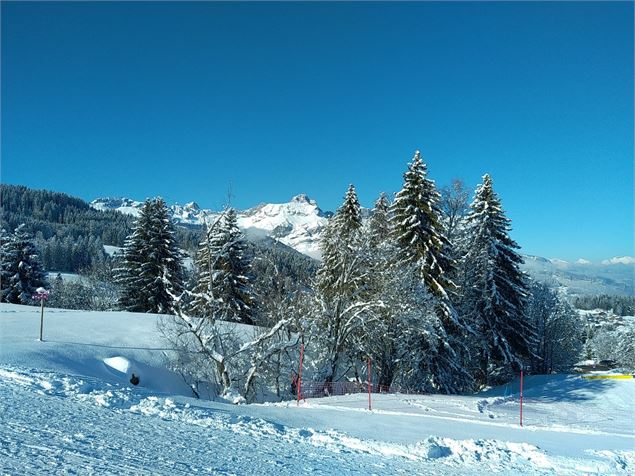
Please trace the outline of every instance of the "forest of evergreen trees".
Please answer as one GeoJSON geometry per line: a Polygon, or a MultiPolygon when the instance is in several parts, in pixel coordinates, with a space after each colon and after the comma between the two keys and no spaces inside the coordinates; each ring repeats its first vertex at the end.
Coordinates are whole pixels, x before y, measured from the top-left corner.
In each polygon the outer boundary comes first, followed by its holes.
{"type": "Polygon", "coordinates": [[[577,309],[588,310],[598,309],[609,310],[620,316],[631,316],[635,315],[635,297],[631,296],[604,295],[584,296],[576,296],[572,299],[572,303],[577,309]]]}
{"type": "MultiPolygon", "coordinates": [[[[104,211],[92,209],[86,201],[62,193],[40,190],[34,190],[23,186],[2,184],[0,188],[0,211],[2,218],[2,227],[7,233],[14,230],[22,223],[35,238],[35,245],[39,252],[44,268],[48,271],[76,273],[94,266],[100,266],[107,258],[102,245],[123,246],[134,222],[134,218],[115,211],[104,211]]],[[[194,250],[199,240],[199,230],[179,227],[176,232],[177,239],[181,247],[187,250],[194,250]]]]}

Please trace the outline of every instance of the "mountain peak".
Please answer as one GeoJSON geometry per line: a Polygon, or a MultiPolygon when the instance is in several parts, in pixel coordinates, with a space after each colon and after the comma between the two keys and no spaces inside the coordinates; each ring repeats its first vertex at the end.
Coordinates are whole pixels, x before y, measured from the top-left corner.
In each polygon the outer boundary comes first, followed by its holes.
{"type": "Polygon", "coordinates": [[[295,203],[307,203],[312,205],[316,205],[316,201],[309,198],[307,194],[299,194],[295,196],[294,196],[291,201],[295,203]]]}

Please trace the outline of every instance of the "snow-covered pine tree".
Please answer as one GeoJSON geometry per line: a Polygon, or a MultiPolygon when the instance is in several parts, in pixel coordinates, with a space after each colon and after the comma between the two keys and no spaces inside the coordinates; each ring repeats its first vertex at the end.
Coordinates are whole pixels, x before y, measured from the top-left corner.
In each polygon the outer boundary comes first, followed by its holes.
{"type": "Polygon", "coordinates": [[[320,245],[322,254],[322,264],[317,273],[317,288],[326,295],[330,295],[334,293],[342,293],[351,292],[361,284],[356,277],[346,274],[347,265],[360,260],[358,252],[361,241],[361,230],[362,226],[361,209],[354,186],[351,184],[348,189],[343,203],[327,225],[320,245]]]}
{"type": "Polygon", "coordinates": [[[1,269],[0,273],[1,287],[1,301],[18,304],[27,304],[31,302],[37,288],[49,286],[31,235],[27,232],[26,225],[19,225],[10,237],[3,233],[0,257],[1,269]]]}
{"type": "Polygon", "coordinates": [[[380,248],[388,246],[391,229],[390,217],[389,216],[390,203],[385,193],[383,191],[376,201],[369,221],[368,240],[372,251],[378,251],[380,248]]]}
{"type": "Polygon", "coordinates": [[[194,285],[190,294],[191,300],[188,308],[190,312],[200,318],[213,318],[215,310],[214,288],[212,279],[214,266],[214,258],[212,248],[213,233],[216,228],[220,226],[223,215],[211,223],[206,223],[204,240],[199,243],[199,247],[196,255],[195,266],[194,285]]]}
{"type": "Polygon", "coordinates": [[[437,299],[428,292],[415,263],[402,263],[397,258],[397,248],[393,240],[389,211],[390,205],[383,193],[376,203],[371,217],[364,229],[365,237],[363,248],[367,256],[368,268],[366,280],[367,288],[363,293],[368,299],[382,304],[373,310],[376,318],[365,330],[358,348],[366,350],[373,360],[373,368],[378,386],[389,387],[394,384],[399,388],[434,391],[440,388],[436,381],[452,381],[453,376],[437,377],[433,372],[438,355],[443,352],[444,343],[449,340],[435,309],[437,299]]]}
{"type": "Polygon", "coordinates": [[[316,311],[312,318],[312,329],[316,334],[318,359],[322,367],[322,376],[328,383],[341,377],[341,367],[345,361],[349,365],[358,356],[360,350],[356,345],[371,317],[374,304],[367,300],[366,289],[367,264],[364,255],[361,251],[362,223],[360,206],[354,186],[350,184],[343,203],[328,224],[322,238],[321,246],[323,262],[317,273],[316,288],[316,311]]]}
{"type": "Polygon", "coordinates": [[[440,298],[444,302],[448,301],[448,293],[454,290],[455,286],[448,276],[454,265],[452,261],[445,253],[449,245],[444,233],[439,206],[440,195],[436,189],[434,182],[427,178],[427,168],[421,158],[420,152],[416,151],[413,159],[404,175],[404,184],[402,190],[397,193],[391,208],[391,213],[393,224],[393,235],[398,246],[401,262],[414,263],[420,268],[420,275],[430,293],[440,298]]]}
{"type": "Polygon", "coordinates": [[[253,323],[253,309],[254,297],[249,274],[250,266],[246,256],[246,244],[244,237],[237,224],[237,216],[234,208],[228,208],[221,218],[207,228],[205,239],[200,245],[196,263],[197,267],[196,285],[193,291],[192,312],[199,317],[251,324],[253,323]]]}
{"type": "Polygon", "coordinates": [[[363,341],[357,346],[366,351],[373,361],[373,368],[377,376],[377,384],[383,387],[390,387],[395,377],[400,359],[402,347],[398,343],[402,338],[403,310],[400,306],[410,295],[401,295],[399,283],[403,282],[404,270],[395,266],[396,258],[396,249],[391,240],[391,224],[389,216],[390,203],[385,193],[382,192],[376,202],[370,218],[363,229],[364,237],[363,251],[366,255],[368,267],[366,280],[367,289],[364,293],[368,298],[382,303],[375,311],[377,316],[374,325],[361,337],[363,341]]]}
{"type": "Polygon", "coordinates": [[[174,226],[170,220],[166,204],[161,198],[144,201],[132,233],[126,241],[121,266],[115,270],[118,282],[121,287],[119,302],[120,307],[128,311],[154,313],[172,313],[174,301],[172,296],[178,296],[183,290],[183,276],[182,253],[176,243],[174,226]]]}
{"type": "Polygon", "coordinates": [[[11,257],[9,253],[8,245],[11,238],[10,234],[4,229],[0,229],[0,301],[5,303],[5,296],[8,292],[9,289],[7,284],[10,276],[10,267],[11,257]]]}
{"type": "Polygon", "coordinates": [[[456,289],[456,284],[449,278],[453,274],[455,262],[447,255],[451,245],[445,236],[441,212],[439,208],[440,196],[433,181],[427,178],[427,168],[421,158],[420,152],[416,151],[405,175],[403,189],[398,192],[390,210],[392,225],[392,235],[397,247],[399,263],[404,266],[415,266],[427,292],[435,299],[434,309],[439,321],[432,326],[437,332],[438,345],[434,346],[437,350],[429,368],[434,388],[446,392],[454,392],[468,388],[471,384],[471,377],[464,369],[462,361],[467,350],[464,344],[468,329],[451,304],[451,298],[456,289]]]}
{"type": "Polygon", "coordinates": [[[501,382],[510,378],[531,355],[531,350],[534,339],[534,332],[531,322],[526,318],[525,309],[529,293],[526,275],[518,268],[524,260],[516,250],[520,248],[509,236],[511,221],[506,217],[489,175],[484,175],[482,184],[478,187],[467,218],[465,254],[462,265],[464,276],[463,309],[470,324],[476,329],[481,341],[480,374],[477,378],[480,384],[501,382]]]}
{"type": "Polygon", "coordinates": [[[155,198],[153,205],[154,211],[152,215],[152,228],[153,232],[150,236],[150,259],[142,265],[141,275],[149,281],[154,279],[154,283],[151,287],[150,303],[157,313],[171,313],[174,302],[172,296],[180,294],[184,288],[183,252],[179,249],[176,239],[174,226],[169,216],[169,212],[166,203],[160,198],[155,198]]]}
{"type": "Polygon", "coordinates": [[[115,281],[120,285],[120,293],[118,301],[119,307],[124,310],[136,312],[149,312],[148,296],[144,294],[147,290],[139,275],[139,270],[143,264],[148,247],[151,224],[152,205],[150,200],[146,200],[140,209],[139,215],[136,220],[131,234],[127,237],[119,266],[114,269],[115,281]]]}

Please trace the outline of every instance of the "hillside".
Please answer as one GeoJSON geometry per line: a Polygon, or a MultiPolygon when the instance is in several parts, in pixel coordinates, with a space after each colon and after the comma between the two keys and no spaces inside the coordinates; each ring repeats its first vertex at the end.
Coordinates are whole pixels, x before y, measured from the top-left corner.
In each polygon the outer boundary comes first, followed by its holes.
{"type": "Polygon", "coordinates": [[[635,391],[635,380],[585,380],[577,376],[562,375],[527,377],[525,384],[525,428],[518,428],[518,381],[481,394],[458,396],[428,395],[373,395],[373,412],[366,410],[366,394],[307,400],[299,406],[294,402],[264,405],[236,405],[192,399],[179,377],[165,369],[171,352],[157,329],[157,315],[47,309],[44,342],[36,341],[40,316],[36,307],[1,304],[0,309],[0,440],[0,472],[58,473],[76,470],[142,474],[256,473],[296,474],[298,468],[320,474],[377,472],[383,474],[519,474],[631,474],[635,466],[635,422],[631,407],[635,391]],[[141,378],[137,388],[128,383],[133,371],[141,378]]]}
{"type": "Polygon", "coordinates": [[[46,240],[55,237],[61,238],[68,237],[74,240],[89,236],[100,239],[103,244],[107,245],[122,246],[133,222],[132,217],[109,210],[96,210],[83,200],[63,193],[32,189],[19,185],[1,184],[0,189],[0,206],[3,219],[3,227],[7,230],[14,230],[19,224],[26,223],[32,233],[41,235],[42,239],[46,240]]]}

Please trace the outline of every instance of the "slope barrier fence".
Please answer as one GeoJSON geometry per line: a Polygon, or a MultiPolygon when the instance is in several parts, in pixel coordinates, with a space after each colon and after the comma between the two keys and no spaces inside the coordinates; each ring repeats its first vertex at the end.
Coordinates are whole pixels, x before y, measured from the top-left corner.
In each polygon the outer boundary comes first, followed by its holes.
{"type": "MultiPolygon", "coordinates": [[[[367,360],[366,381],[360,379],[353,381],[303,381],[300,367],[298,373],[292,379],[292,388],[298,403],[312,399],[359,394],[367,394],[367,410],[373,410],[373,397],[379,394],[392,395],[404,395],[421,396],[430,394],[425,392],[395,385],[386,386],[372,383],[372,362],[370,358],[367,360]]],[[[542,403],[539,397],[534,396],[528,400],[525,396],[524,386],[525,382],[525,373],[522,369],[519,373],[519,381],[518,394],[514,391],[512,395],[494,398],[503,399],[508,403],[513,402],[517,404],[516,411],[518,411],[518,423],[520,427],[524,427],[524,406],[528,403],[534,409],[542,403]]],[[[635,374],[598,374],[596,375],[580,375],[581,379],[587,380],[614,379],[635,379],[635,374]]],[[[359,409],[360,399],[339,400],[336,405],[359,409]]],[[[386,400],[379,406],[385,411],[386,400]]]]}
{"type": "Polygon", "coordinates": [[[354,381],[304,381],[302,377],[304,354],[304,345],[301,344],[299,365],[298,372],[292,378],[291,386],[296,396],[298,405],[302,399],[305,401],[310,398],[320,398],[334,396],[339,396],[364,393],[368,395],[368,410],[372,410],[372,394],[396,394],[419,395],[425,395],[425,392],[405,388],[395,385],[386,386],[372,383],[372,360],[368,357],[366,373],[367,377],[365,382],[360,380],[354,381]]]}

